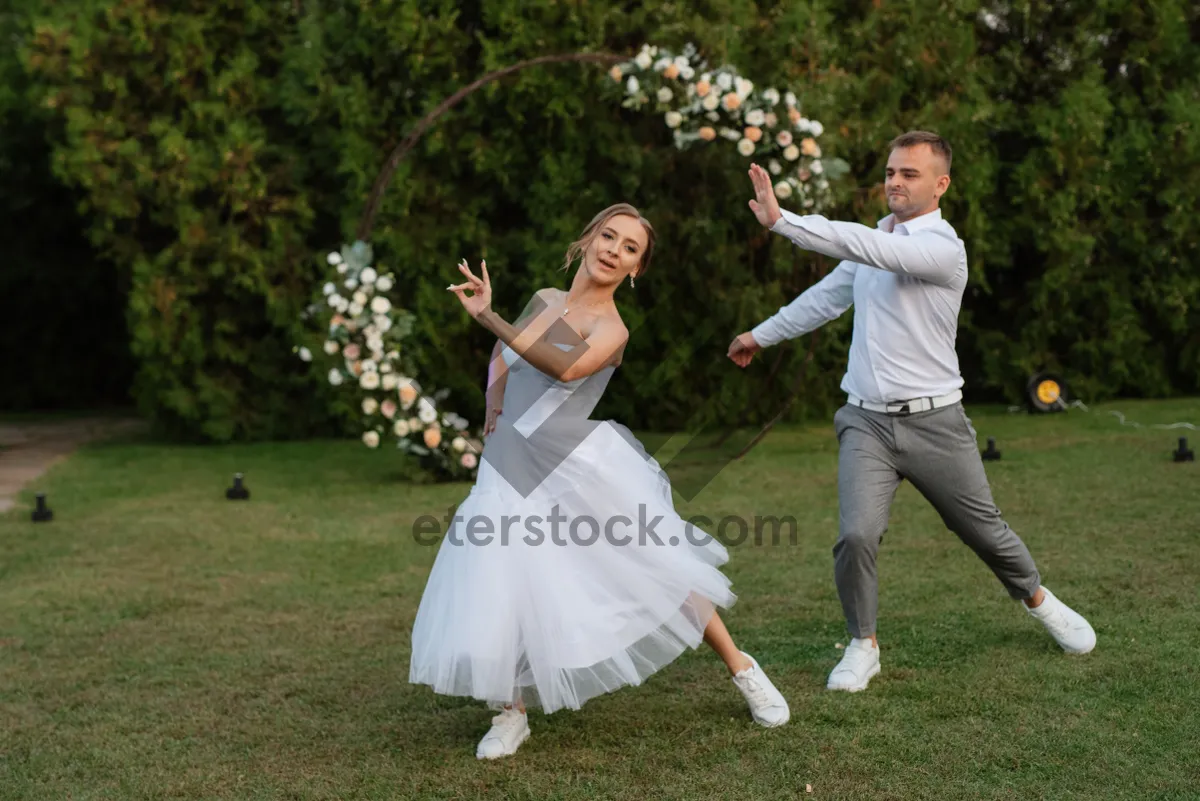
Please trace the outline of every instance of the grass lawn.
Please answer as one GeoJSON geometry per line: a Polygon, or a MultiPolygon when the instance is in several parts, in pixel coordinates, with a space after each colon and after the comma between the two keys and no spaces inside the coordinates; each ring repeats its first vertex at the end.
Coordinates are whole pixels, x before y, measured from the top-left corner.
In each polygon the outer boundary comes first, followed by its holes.
{"type": "Polygon", "coordinates": [[[1140,422],[1200,421],[1200,400],[1115,405],[1040,417],[971,408],[978,435],[995,437],[1004,459],[987,465],[998,504],[1034,554],[1048,587],[1092,620],[1100,643],[1088,657],[1066,657],[908,484],[901,487],[880,556],[882,673],[863,694],[826,693],[823,683],[847,639],[831,576],[837,523],[836,448],[830,423],[779,429],[679,510],[719,516],[792,515],[800,522],[798,544],[734,546],[727,570],[740,601],[724,616],[736,640],[765,667],[792,704],[792,722],[778,731],[756,728],[719,662],[707,649],[688,653],[643,685],[593,700],[578,712],[532,713],[533,736],[513,759],[479,763],[473,751],[491,716],[480,704],[408,685],[409,632],[436,549],[413,542],[412,522],[423,513],[442,517],[468,487],[409,483],[398,454],[369,451],[354,441],[197,448],[130,441],[88,447],[38,481],[0,522],[0,799],[402,799],[406,798],[849,799],[1200,799],[1200,463],[1173,464],[1170,455],[1181,432],[1200,447],[1200,433],[1126,428],[1105,412],[1116,407],[1140,422]],[[47,491],[56,520],[35,526],[28,518],[34,490],[47,491]],[[250,502],[226,502],[223,493],[235,471],[245,472],[250,502]]]}

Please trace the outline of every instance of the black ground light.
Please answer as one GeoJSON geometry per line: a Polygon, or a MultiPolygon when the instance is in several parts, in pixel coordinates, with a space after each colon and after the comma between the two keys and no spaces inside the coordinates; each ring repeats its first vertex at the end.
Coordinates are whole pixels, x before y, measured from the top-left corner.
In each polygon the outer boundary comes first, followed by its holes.
{"type": "Polygon", "coordinates": [[[236,473],[234,476],[234,482],[232,486],[226,490],[226,497],[230,500],[247,500],[250,496],[249,490],[243,485],[243,473],[236,473]]]}
{"type": "Polygon", "coordinates": [[[1195,460],[1195,456],[1194,451],[1188,448],[1187,438],[1181,436],[1178,441],[1178,448],[1173,454],[1173,459],[1175,463],[1186,462],[1190,462],[1195,460]]]}
{"type": "Polygon", "coordinates": [[[995,439],[990,437],[987,439],[987,447],[982,454],[982,458],[986,461],[1001,460],[1001,452],[995,448],[995,439]]]}
{"type": "Polygon", "coordinates": [[[36,495],[36,506],[31,515],[33,522],[47,522],[53,519],[53,513],[46,504],[46,493],[40,493],[36,495]]]}
{"type": "Polygon", "coordinates": [[[1039,373],[1032,376],[1026,387],[1026,394],[1030,412],[1045,413],[1065,410],[1067,404],[1067,387],[1064,381],[1059,376],[1049,373],[1039,373]]]}

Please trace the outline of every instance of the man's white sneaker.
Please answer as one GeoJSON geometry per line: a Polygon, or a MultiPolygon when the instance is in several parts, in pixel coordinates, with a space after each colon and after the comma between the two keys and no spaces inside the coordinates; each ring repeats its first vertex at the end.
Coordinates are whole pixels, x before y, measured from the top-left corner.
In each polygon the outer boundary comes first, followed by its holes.
{"type": "Polygon", "coordinates": [[[880,673],[880,663],[879,650],[869,638],[865,639],[854,638],[846,648],[843,658],[833,670],[828,678],[827,689],[857,692],[866,689],[871,678],[880,673]]]}
{"type": "Polygon", "coordinates": [[[1084,654],[1090,652],[1096,645],[1096,634],[1087,620],[1058,599],[1043,585],[1044,599],[1038,607],[1030,608],[1022,604],[1031,615],[1040,621],[1063,650],[1072,654],[1084,654]]]}
{"type": "Polygon", "coordinates": [[[774,727],[783,725],[789,720],[790,712],[787,702],[770,680],[753,657],[742,652],[752,663],[752,667],[740,671],[731,679],[745,697],[755,722],[766,727],[774,727]]]}
{"type": "Polygon", "coordinates": [[[526,713],[513,709],[505,709],[492,718],[492,727],[479,743],[476,755],[478,759],[492,759],[512,755],[530,734],[526,713]]]}

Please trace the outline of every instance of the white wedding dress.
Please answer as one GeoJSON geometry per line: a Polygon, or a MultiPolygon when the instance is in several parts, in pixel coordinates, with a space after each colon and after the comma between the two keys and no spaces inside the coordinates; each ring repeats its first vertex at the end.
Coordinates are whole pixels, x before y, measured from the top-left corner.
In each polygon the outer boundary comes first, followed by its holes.
{"type": "Polygon", "coordinates": [[[562,708],[578,709],[586,700],[626,685],[637,685],[690,647],[698,647],[715,606],[728,607],[737,599],[718,567],[729,559],[725,547],[675,513],[668,477],[627,428],[615,422],[589,419],[615,368],[570,382],[554,381],[506,347],[502,355],[509,368],[502,413],[484,448],[475,485],[459,507],[437,555],[413,626],[410,682],[429,685],[438,693],[470,697],[497,705],[521,702],[549,713],[562,708]]]}

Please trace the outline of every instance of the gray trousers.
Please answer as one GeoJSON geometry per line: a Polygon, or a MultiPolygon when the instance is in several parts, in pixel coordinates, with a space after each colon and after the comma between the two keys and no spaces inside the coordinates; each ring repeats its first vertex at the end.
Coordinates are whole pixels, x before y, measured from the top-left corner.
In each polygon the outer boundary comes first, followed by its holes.
{"type": "Polygon", "coordinates": [[[976,433],[960,402],[950,406],[905,416],[894,416],[846,405],[835,414],[834,423],[839,445],[839,537],[834,547],[836,584],[851,636],[865,638],[875,634],[878,604],[877,551],[887,526],[891,502],[902,480],[907,478],[937,510],[946,525],[988,565],[1014,599],[1031,598],[1040,585],[1039,573],[1026,546],[1002,518],[995,505],[979,451],[976,433]]]}

